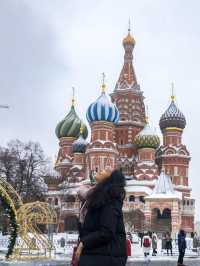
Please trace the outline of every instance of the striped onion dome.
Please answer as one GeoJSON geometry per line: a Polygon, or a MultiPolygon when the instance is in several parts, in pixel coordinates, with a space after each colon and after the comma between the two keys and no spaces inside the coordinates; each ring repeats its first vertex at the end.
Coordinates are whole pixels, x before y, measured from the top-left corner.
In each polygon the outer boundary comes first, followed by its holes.
{"type": "Polygon", "coordinates": [[[138,149],[143,148],[151,148],[155,149],[159,147],[160,143],[160,139],[158,135],[152,130],[148,122],[149,121],[147,121],[145,126],[142,131],[137,134],[134,139],[134,143],[137,147],[138,149]]]}
{"type": "Polygon", "coordinates": [[[73,142],[72,147],[74,153],[85,153],[88,142],[85,140],[83,136],[83,131],[81,126],[80,134],[79,138],[73,142]]]}
{"type": "Polygon", "coordinates": [[[103,89],[101,96],[93,103],[88,107],[87,114],[86,114],[88,122],[90,123],[96,121],[105,121],[112,122],[116,124],[119,120],[119,112],[115,104],[111,102],[111,100],[104,90],[103,89]]]}
{"type": "Polygon", "coordinates": [[[78,116],[76,112],[73,103],[70,111],[64,119],[59,122],[57,126],[55,131],[56,135],[59,139],[63,137],[69,137],[78,138],[80,134],[80,129],[82,125],[83,127],[83,138],[87,138],[88,134],[88,131],[86,125],[83,125],[82,121],[81,120],[78,116]]]}
{"type": "Polygon", "coordinates": [[[179,129],[184,129],[186,125],[186,121],[185,117],[181,111],[179,110],[174,101],[174,99],[172,96],[172,100],[170,105],[168,108],[161,117],[159,123],[161,131],[162,130],[166,128],[172,127],[181,128],[179,129]]]}

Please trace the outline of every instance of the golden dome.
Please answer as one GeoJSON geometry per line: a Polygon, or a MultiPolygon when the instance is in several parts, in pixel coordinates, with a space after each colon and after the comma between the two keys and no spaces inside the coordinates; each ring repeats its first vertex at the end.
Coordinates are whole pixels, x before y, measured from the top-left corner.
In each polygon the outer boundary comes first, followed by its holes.
{"type": "Polygon", "coordinates": [[[131,36],[130,31],[129,31],[127,35],[123,40],[123,44],[128,44],[135,45],[135,41],[133,37],[131,36]]]}

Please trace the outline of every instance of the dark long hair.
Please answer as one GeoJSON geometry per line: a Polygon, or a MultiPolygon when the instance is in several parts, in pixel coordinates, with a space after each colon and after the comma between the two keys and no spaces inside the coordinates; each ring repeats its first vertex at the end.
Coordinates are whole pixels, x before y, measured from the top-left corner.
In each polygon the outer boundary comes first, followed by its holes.
{"type": "Polygon", "coordinates": [[[119,200],[122,204],[125,197],[125,178],[121,171],[117,170],[114,170],[109,177],[104,180],[98,184],[96,186],[92,192],[88,194],[87,198],[88,206],[89,209],[97,208],[102,206],[115,200],[119,200]]]}

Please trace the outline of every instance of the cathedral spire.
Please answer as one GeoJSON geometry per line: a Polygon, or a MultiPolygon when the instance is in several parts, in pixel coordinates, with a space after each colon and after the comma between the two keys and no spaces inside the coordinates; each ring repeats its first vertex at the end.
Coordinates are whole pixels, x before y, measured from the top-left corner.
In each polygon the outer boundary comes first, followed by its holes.
{"type": "Polygon", "coordinates": [[[75,89],[76,88],[72,87],[72,101],[71,106],[74,107],[75,105],[75,89]]]}
{"type": "Polygon", "coordinates": [[[103,71],[102,76],[102,83],[101,87],[102,93],[105,93],[106,89],[105,78],[105,74],[103,71]]]}
{"type": "Polygon", "coordinates": [[[174,101],[175,101],[174,87],[174,83],[172,81],[171,86],[171,100],[174,101]]]}
{"type": "Polygon", "coordinates": [[[123,45],[125,50],[124,59],[124,63],[118,80],[116,85],[115,90],[122,89],[129,89],[135,85],[136,83],[137,85],[137,81],[133,65],[133,51],[135,44],[135,40],[131,34],[131,30],[130,21],[129,19],[128,31],[127,35],[123,40],[123,45]]]}

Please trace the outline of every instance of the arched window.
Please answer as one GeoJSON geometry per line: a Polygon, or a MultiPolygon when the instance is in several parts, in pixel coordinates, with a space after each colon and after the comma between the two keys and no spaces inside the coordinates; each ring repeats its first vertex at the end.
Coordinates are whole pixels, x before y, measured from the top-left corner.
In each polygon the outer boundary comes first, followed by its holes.
{"type": "Polygon", "coordinates": [[[130,196],[129,197],[129,202],[134,202],[135,201],[135,197],[136,196],[132,195],[130,196]]]}
{"type": "Polygon", "coordinates": [[[140,202],[145,203],[145,201],[144,196],[140,196],[139,198],[140,202]]]}
{"type": "Polygon", "coordinates": [[[55,206],[59,205],[58,204],[58,198],[55,198],[55,206]]]}
{"type": "Polygon", "coordinates": [[[48,198],[48,202],[51,206],[52,200],[52,198],[48,198]]]}

